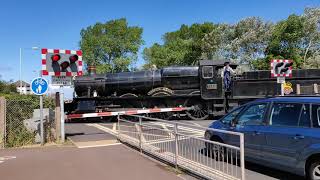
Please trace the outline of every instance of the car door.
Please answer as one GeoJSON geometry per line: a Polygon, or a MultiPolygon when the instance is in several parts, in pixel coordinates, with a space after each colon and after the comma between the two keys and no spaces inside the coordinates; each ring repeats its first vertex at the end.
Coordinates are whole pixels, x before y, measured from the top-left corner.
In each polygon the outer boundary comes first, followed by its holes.
{"type": "Polygon", "coordinates": [[[310,105],[308,104],[285,102],[286,103],[278,102],[277,103],[273,103],[270,114],[268,125],[263,128],[261,132],[265,134],[267,143],[262,147],[262,155],[264,160],[268,161],[272,165],[279,168],[284,167],[295,167],[299,154],[303,151],[306,146],[311,143],[309,137],[308,132],[310,128],[310,105]]]}
{"type": "Polygon", "coordinates": [[[260,159],[261,157],[261,145],[267,142],[264,134],[260,132],[261,128],[261,127],[265,125],[265,120],[266,114],[268,107],[268,103],[257,103],[255,104],[249,105],[238,117],[236,121],[236,126],[234,127],[234,131],[240,132],[244,133],[245,151],[245,155],[252,158],[256,159],[260,159]]]}

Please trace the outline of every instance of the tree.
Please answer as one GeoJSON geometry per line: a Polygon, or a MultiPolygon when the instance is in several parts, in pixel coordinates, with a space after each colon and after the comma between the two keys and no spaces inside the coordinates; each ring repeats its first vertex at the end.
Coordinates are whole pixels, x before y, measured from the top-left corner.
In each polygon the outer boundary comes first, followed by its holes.
{"type": "Polygon", "coordinates": [[[320,47],[320,8],[306,8],[303,15],[302,14],[303,20],[303,30],[304,34],[303,41],[303,47],[304,51],[303,58],[304,67],[314,67],[312,66],[318,67],[317,62],[319,61],[320,47]]]}
{"type": "Polygon", "coordinates": [[[126,19],[122,18],[123,19],[112,20],[105,23],[96,23],[95,25],[87,27],[86,29],[82,29],[80,35],[81,35],[80,46],[84,56],[83,58],[86,64],[91,65],[97,66],[97,72],[102,73],[114,71],[125,71],[129,70],[129,66],[136,61],[138,51],[140,47],[143,43],[142,36],[143,29],[137,26],[128,26],[126,19]]]}
{"type": "Polygon", "coordinates": [[[147,63],[144,68],[149,68],[154,65],[161,67],[171,65],[195,65],[201,59],[227,59],[235,61],[241,64],[248,64],[255,69],[269,69],[271,58],[292,59],[294,62],[294,68],[315,68],[320,66],[320,8],[306,8],[303,15],[290,15],[287,19],[280,21],[275,24],[265,21],[258,17],[250,17],[242,20],[235,24],[212,24],[214,23],[192,24],[191,26],[183,25],[177,31],[165,33],[163,37],[163,46],[157,43],[150,47],[144,49],[143,54],[147,63]]]}
{"type": "Polygon", "coordinates": [[[234,27],[234,31],[231,43],[231,47],[233,55],[239,63],[249,63],[257,59],[265,56],[264,53],[267,47],[272,31],[272,24],[268,22],[264,22],[261,18],[255,17],[251,17],[244,19],[237,23],[234,27]]]}
{"type": "Polygon", "coordinates": [[[155,43],[150,47],[144,49],[143,54],[146,63],[145,67],[150,67],[153,65],[160,67],[172,65],[193,65],[197,63],[200,59],[202,55],[202,40],[204,36],[212,31],[214,27],[213,23],[207,23],[199,24],[197,23],[190,26],[182,25],[179,30],[172,32],[165,33],[163,37],[164,44],[162,45],[155,43]]]}
{"type": "Polygon", "coordinates": [[[287,20],[280,21],[280,22],[276,24],[271,37],[271,40],[268,45],[266,52],[267,55],[272,55],[276,56],[279,55],[286,59],[292,59],[294,62],[294,66],[298,68],[302,67],[301,66],[302,58],[302,50],[301,46],[303,37],[304,37],[303,26],[303,18],[299,16],[295,15],[290,15],[287,20]]]}
{"type": "Polygon", "coordinates": [[[202,59],[226,58],[230,57],[230,45],[231,41],[230,37],[233,32],[233,27],[232,25],[224,24],[217,24],[210,33],[205,34],[204,38],[202,38],[202,59]]]}
{"type": "Polygon", "coordinates": [[[255,17],[250,17],[240,21],[236,25],[220,24],[216,25],[214,30],[208,34],[206,34],[203,40],[203,50],[207,55],[208,59],[215,57],[234,60],[240,63],[248,63],[258,58],[264,57],[264,52],[268,44],[271,34],[272,24],[268,22],[264,22],[261,18],[255,17]]]}

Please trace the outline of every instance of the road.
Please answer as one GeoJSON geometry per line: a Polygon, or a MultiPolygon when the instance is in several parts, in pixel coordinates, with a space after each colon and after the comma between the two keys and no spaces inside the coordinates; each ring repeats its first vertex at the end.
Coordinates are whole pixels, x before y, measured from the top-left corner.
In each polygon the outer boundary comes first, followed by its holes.
{"type": "MultiPolygon", "coordinates": [[[[99,122],[97,123],[72,123],[66,124],[66,128],[69,139],[70,139],[81,148],[90,147],[102,146],[106,146],[110,145],[117,144],[114,132],[115,128],[116,128],[115,123],[105,122],[99,122]]],[[[279,179],[284,180],[296,180],[304,178],[289,173],[265,167],[258,165],[252,163],[246,162],[246,171],[247,179],[250,180],[262,179],[269,180],[279,179]]],[[[208,158],[205,152],[206,152],[204,145],[205,144],[201,144],[185,140],[181,140],[179,149],[186,149],[187,147],[199,153],[202,158],[208,158]],[[182,141],[186,141],[182,143],[182,141]]],[[[188,124],[195,126],[207,127],[213,120],[198,121],[186,120],[180,120],[176,122],[180,122],[188,124]]],[[[171,141],[167,143],[172,152],[174,151],[174,143],[175,142],[171,141]]],[[[187,150],[185,150],[185,156],[191,156],[186,154],[187,150]]],[[[152,132],[156,134],[160,132],[152,132]]]]}

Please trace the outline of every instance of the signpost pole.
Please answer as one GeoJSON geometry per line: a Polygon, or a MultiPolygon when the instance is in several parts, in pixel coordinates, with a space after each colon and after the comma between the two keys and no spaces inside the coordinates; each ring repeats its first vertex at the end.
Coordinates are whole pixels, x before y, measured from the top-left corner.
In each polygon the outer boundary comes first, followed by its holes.
{"type": "Polygon", "coordinates": [[[278,82],[281,86],[281,96],[284,96],[284,91],[285,81],[285,77],[277,77],[277,84],[278,82]]]}
{"type": "Polygon", "coordinates": [[[281,82],[281,96],[284,96],[284,83],[286,82],[281,82]]]}
{"type": "Polygon", "coordinates": [[[60,123],[61,137],[61,142],[64,143],[65,139],[65,121],[64,106],[64,99],[63,86],[60,86],[60,108],[61,112],[60,114],[61,116],[60,121],[61,119],[60,123]]]}
{"type": "Polygon", "coordinates": [[[40,135],[40,139],[41,145],[44,145],[44,133],[43,110],[43,94],[45,94],[47,92],[48,88],[48,83],[45,79],[40,76],[40,77],[34,79],[31,83],[31,89],[34,94],[39,96],[40,114],[40,133],[38,129],[38,131],[40,135]]]}
{"type": "Polygon", "coordinates": [[[41,95],[39,96],[40,100],[40,131],[41,141],[41,145],[44,145],[44,132],[43,117],[43,95],[41,95]]]}

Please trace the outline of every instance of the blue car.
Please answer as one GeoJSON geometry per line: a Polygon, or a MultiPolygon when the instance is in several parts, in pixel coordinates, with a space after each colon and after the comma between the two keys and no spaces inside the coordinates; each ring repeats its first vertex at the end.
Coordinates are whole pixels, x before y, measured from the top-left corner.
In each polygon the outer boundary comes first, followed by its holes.
{"type": "MultiPolygon", "coordinates": [[[[320,179],[320,97],[276,97],[278,98],[262,99],[251,102],[241,106],[233,110],[220,119],[210,124],[209,128],[240,132],[244,134],[245,148],[245,160],[258,164],[304,176],[311,180],[320,179]]],[[[230,135],[213,132],[208,130],[205,134],[205,138],[211,140],[228,144],[239,145],[239,139],[232,138],[230,135]]]]}

